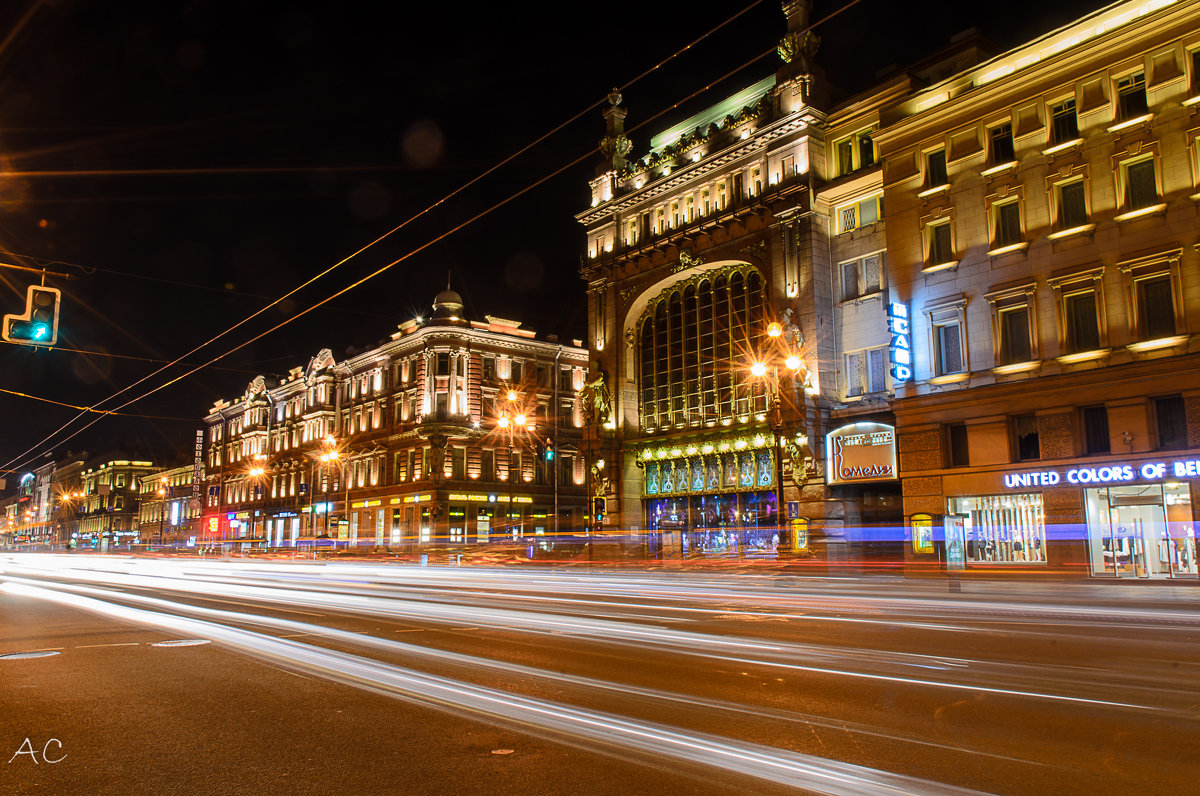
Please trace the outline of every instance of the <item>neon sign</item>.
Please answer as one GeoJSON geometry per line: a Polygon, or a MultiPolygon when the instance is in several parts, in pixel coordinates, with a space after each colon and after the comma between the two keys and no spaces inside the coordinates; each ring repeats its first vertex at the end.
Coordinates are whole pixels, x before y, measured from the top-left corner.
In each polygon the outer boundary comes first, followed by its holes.
{"type": "Polygon", "coordinates": [[[1169,477],[1180,478],[1191,478],[1200,477],[1200,460],[1180,460],[1172,462],[1147,462],[1140,464],[1115,463],[1110,465],[1072,468],[1061,473],[1055,470],[1035,471],[1020,473],[1008,473],[1004,475],[1004,485],[1009,488],[1037,486],[1050,486],[1065,482],[1075,485],[1127,482],[1139,479],[1153,481],[1169,477]]]}
{"type": "Polygon", "coordinates": [[[897,383],[909,382],[913,378],[912,361],[911,331],[908,305],[900,302],[890,302],[888,306],[888,327],[891,337],[889,352],[892,379],[897,383]]]}

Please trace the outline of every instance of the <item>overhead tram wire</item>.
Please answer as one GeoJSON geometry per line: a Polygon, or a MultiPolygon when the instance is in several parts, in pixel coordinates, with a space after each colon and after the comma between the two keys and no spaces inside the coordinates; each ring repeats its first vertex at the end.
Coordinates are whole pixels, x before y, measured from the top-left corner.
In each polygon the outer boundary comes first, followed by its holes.
{"type": "Polygon", "coordinates": [[[102,410],[55,400],[18,391],[0,388],[0,393],[69,408],[100,415],[135,417],[147,419],[175,421],[194,423],[196,418],[187,418],[115,411],[116,410],[102,410]]]}
{"type": "MultiPolygon", "coordinates": [[[[104,404],[158,375],[185,358],[194,354],[274,307],[414,221],[429,213],[458,194],[477,183],[600,106],[606,101],[608,97],[597,101],[454,190],[431,205],[259,310],[179,357],[171,363],[145,376],[97,403],[96,407],[104,404]]],[[[624,84],[622,89],[632,85],[676,58],[758,5],[763,0],[754,0],[751,4],[703,34],[657,64],[624,84]]],[[[14,459],[1,466],[8,467],[51,440],[87,414],[81,412],[14,459]]],[[[148,395],[179,380],[174,379],[145,395],[148,395]]],[[[67,440],[77,435],[80,430],[70,435],[67,440]]]]}
{"type": "MultiPolygon", "coordinates": [[[[593,148],[586,153],[482,211],[399,258],[354,282],[313,305],[205,363],[117,407],[121,409],[147,397],[171,385],[299,319],[299,318],[372,279],[505,205],[594,155],[599,149],[593,148]]],[[[697,90],[630,128],[628,132],[633,132],[705,92],[758,61],[776,52],[773,48],[748,60],[697,90]]],[[[805,33],[863,0],[851,0],[846,5],[805,28],[805,33]]],[[[67,441],[101,420],[102,415],[61,441],[67,441]]],[[[29,454],[27,450],[18,459],[29,454]]],[[[11,462],[2,466],[10,467],[11,462]]]]}
{"type": "MultiPolygon", "coordinates": [[[[593,149],[464,221],[417,248],[336,292],[265,331],[183,374],[179,375],[131,400],[119,405],[118,410],[126,407],[174,384],[200,370],[210,366],[221,359],[286,326],[327,303],[372,279],[496,210],[594,155],[598,148],[593,149]]],[[[508,158],[504,161],[445,197],[426,210],[407,220],[397,227],[284,296],[281,301],[319,278],[417,218],[493,171],[592,109],[603,104],[607,97],[571,119],[508,158]]],[[[771,48],[732,69],[695,91],[630,128],[629,133],[637,130],[703,93],[758,61],[775,53],[775,49],[771,48]]],[[[81,413],[21,454],[0,467],[7,468],[47,442],[81,417],[81,413]]],[[[801,32],[808,32],[863,1],[851,0],[841,7],[804,28],[801,32]]],[[[166,369],[164,367],[116,393],[98,404],[114,398],[166,369]]],[[[266,307],[207,342],[212,343],[271,307],[266,307]]],[[[102,415],[60,441],[66,442],[101,421],[102,415]]],[[[709,32],[702,39],[749,9],[747,8],[709,32]]],[[[655,70],[651,69],[637,77],[635,81],[655,70]]],[[[209,343],[205,343],[188,353],[193,353],[209,343]]],[[[678,51],[682,53],[692,45],[678,51]]]]}

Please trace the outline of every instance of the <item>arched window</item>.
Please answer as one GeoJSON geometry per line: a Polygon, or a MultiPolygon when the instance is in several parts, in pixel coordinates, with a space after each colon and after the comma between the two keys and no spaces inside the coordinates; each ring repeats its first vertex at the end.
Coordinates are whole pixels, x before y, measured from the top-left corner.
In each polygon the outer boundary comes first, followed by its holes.
{"type": "Polygon", "coordinates": [[[669,288],[647,306],[638,334],[641,422],[646,429],[706,425],[761,409],[758,395],[751,401],[748,370],[754,352],[765,337],[766,291],[762,276],[751,266],[741,265],[715,275],[697,277],[669,288]]]}

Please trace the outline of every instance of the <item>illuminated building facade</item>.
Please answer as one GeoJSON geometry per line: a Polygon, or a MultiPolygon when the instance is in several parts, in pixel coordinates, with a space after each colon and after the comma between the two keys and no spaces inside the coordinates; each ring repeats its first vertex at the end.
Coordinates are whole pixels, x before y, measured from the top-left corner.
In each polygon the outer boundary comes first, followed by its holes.
{"type": "Polygon", "coordinates": [[[1109,578],[1196,578],[1194,523],[1200,496],[1200,225],[1200,5],[1167,1],[1117,3],[1014,50],[928,85],[889,109],[875,140],[882,158],[892,301],[908,305],[914,365],[911,381],[896,390],[895,414],[910,560],[950,562],[951,566],[1062,569],[1109,578]]]}
{"type": "Polygon", "coordinates": [[[821,71],[811,63],[817,43],[807,34],[808,2],[784,3],[788,31],[779,47],[786,62],[776,73],[650,139],[648,153],[636,159],[626,133],[624,100],[615,92],[606,111],[605,160],[591,184],[591,207],[576,217],[586,227],[586,251],[581,273],[588,286],[592,377],[607,389],[609,411],[589,427],[588,450],[596,477],[592,492],[606,500],[605,526],[651,531],[667,556],[706,553],[773,553],[779,548],[837,558],[848,552],[842,528],[870,522],[901,523],[899,485],[894,471],[885,477],[827,479],[824,444],[827,431],[863,420],[889,425],[892,384],[886,304],[887,270],[882,174],[874,138],[883,108],[905,94],[905,79],[831,106],[821,71]]]}
{"type": "Polygon", "coordinates": [[[70,533],[78,548],[105,551],[114,548],[127,548],[140,542],[138,516],[141,481],[157,469],[153,462],[119,458],[103,457],[84,466],[79,474],[80,493],[75,516],[75,529],[70,533]]]}
{"type": "Polygon", "coordinates": [[[205,460],[208,477],[200,540],[255,546],[293,546],[305,539],[356,547],[410,550],[432,545],[466,546],[580,529],[584,521],[585,470],[579,451],[586,353],[579,345],[564,346],[552,336],[542,339],[518,322],[491,316],[480,322],[465,318],[459,294],[447,289],[436,297],[431,317],[404,322],[388,342],[337,363],[327,349],[274,386],[257,377],[237,401],[217,403],[206,419],[205,460]]]}
{"type": "Polygon", "coordinates": [[[199,467],[192,464],[157,470],[140,479],[140,493],[139,512],[140,542],[145,545],[160,545],[195,547],[199,542],[206,479],[202,461],[199,467]]]}

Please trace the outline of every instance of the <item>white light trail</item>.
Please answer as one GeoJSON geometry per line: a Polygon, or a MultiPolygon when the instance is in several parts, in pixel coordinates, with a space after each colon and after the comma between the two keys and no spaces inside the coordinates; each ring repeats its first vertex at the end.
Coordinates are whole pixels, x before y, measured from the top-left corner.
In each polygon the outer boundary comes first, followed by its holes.
{"type": "Polygon", "coordinates": [[[667,758],[705,768],[714,768],[816,793],[840,796],[900,796],[904,794],[969,794],[975,791],[819,757],[633,719],[512,694],[448,678],[426,674],[354,655],[211,622],[154,612],[19,583],[0,583],[0,590],[16,595],[53,602],[112,618],[184,635],[206,638],[259,659],[363,689],[433,707],[452,710],[514,726],[526,732],[560,740],[567,739],[605,752],[647,761],[667,758]]]}

